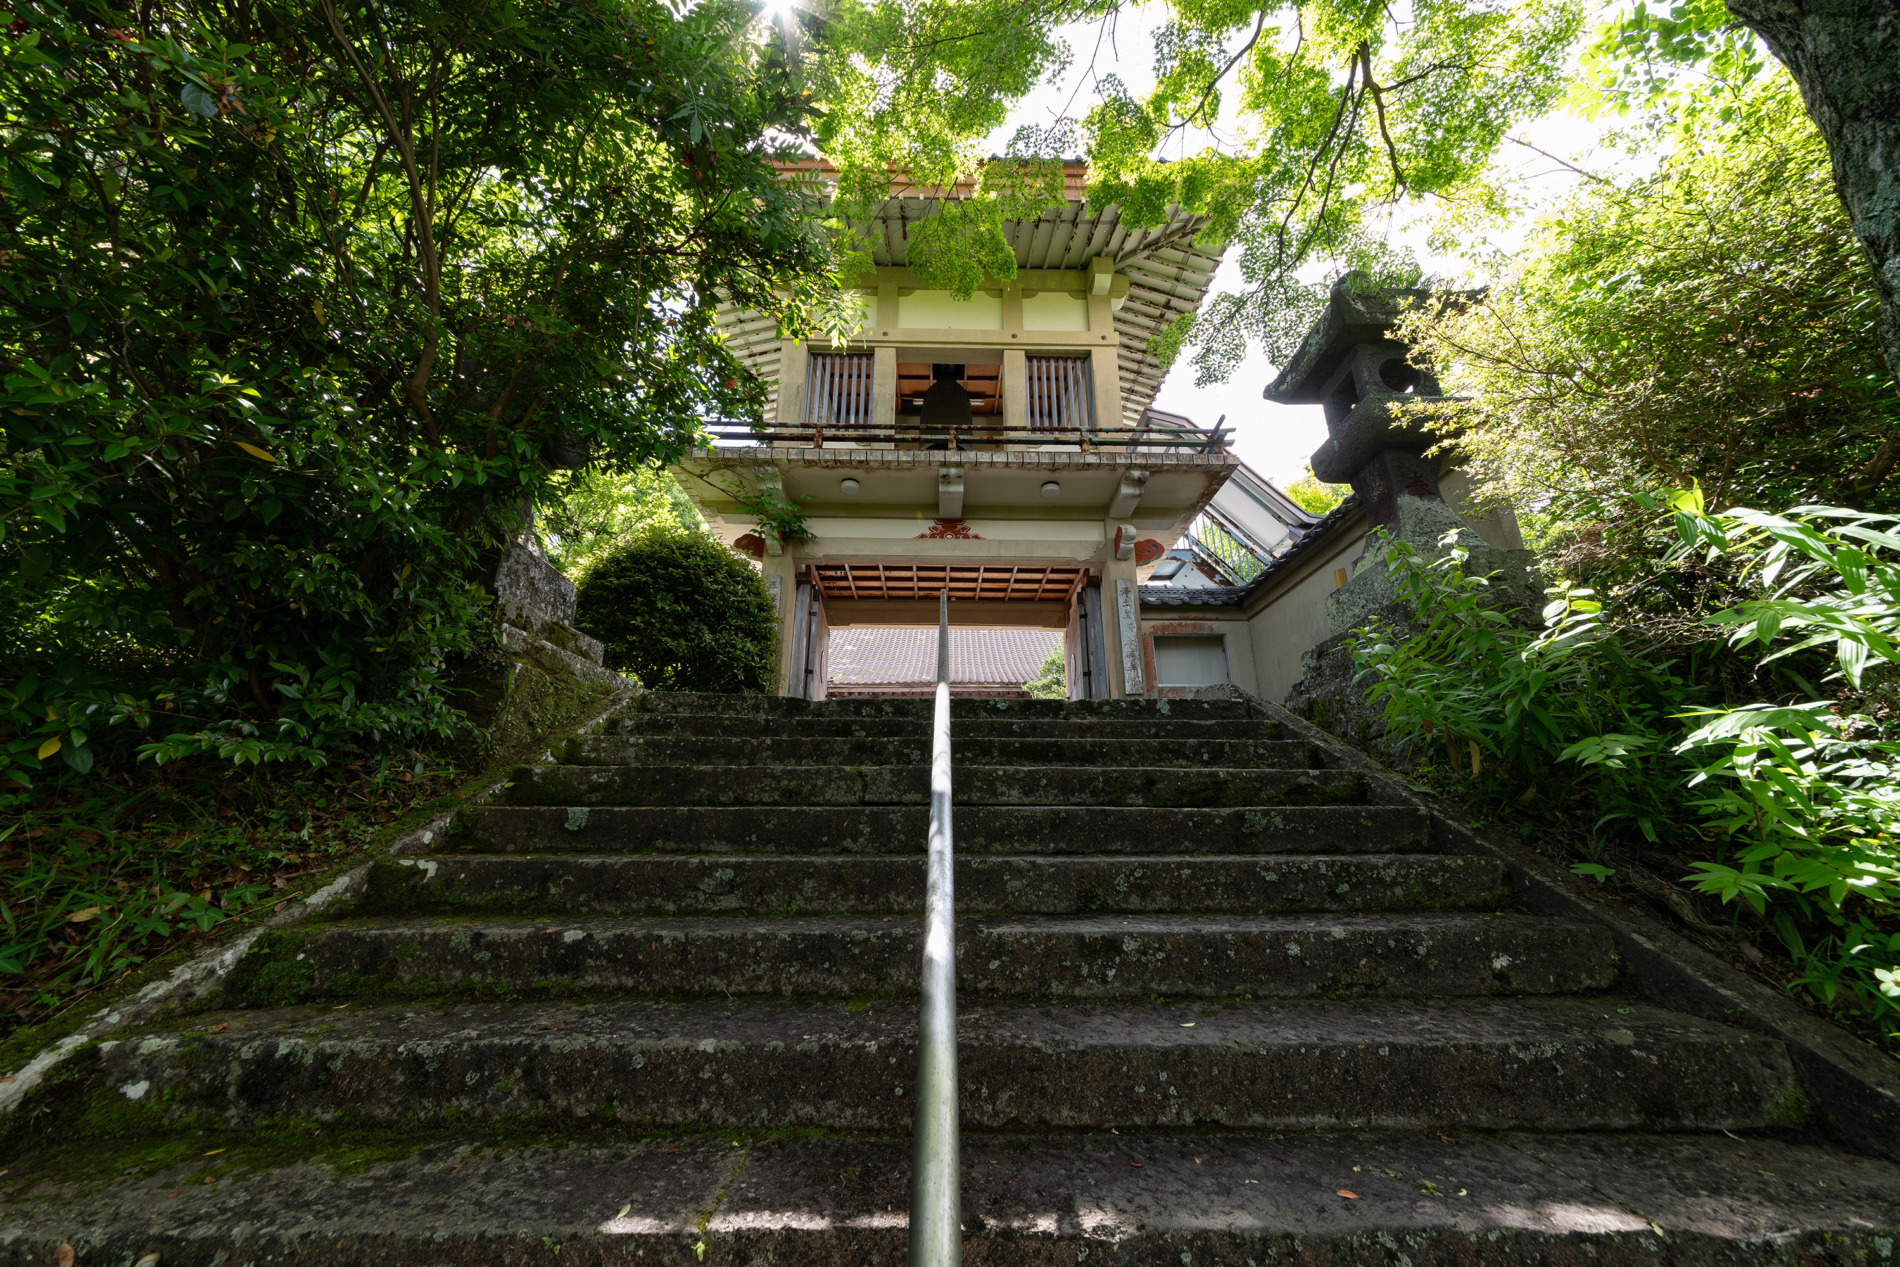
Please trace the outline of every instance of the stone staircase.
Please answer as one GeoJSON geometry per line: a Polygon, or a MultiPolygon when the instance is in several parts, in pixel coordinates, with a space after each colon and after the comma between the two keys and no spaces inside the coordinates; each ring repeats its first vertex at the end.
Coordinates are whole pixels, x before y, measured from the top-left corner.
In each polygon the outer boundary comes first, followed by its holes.
{"type": "MultiPolygon", "coordinates": [[[[264,935],[228,976],[224,1008],[89,1048],[9,1124],[8,1147],[47,1154],[0,1224],[0,1263],[44,1261],[62,1236],[89,1262],[238,1263],[898,1263],[904,1259],[930,703],[651,695],[461,819],[435,855],[382,859],[350,909],[264,935]]],[[[954,726],[967,1263],[1888,1262],[1900,1220],[1900,1167],[1843,1152],[1807,1132],[1807,1105],[1785,1050],[1774,1039],[1658,1008],[1625,990],[1603,928],[1515,911],[1500,861],[1436,851],[1429,823],[1235,701],[959,701],[954,726]]]]}

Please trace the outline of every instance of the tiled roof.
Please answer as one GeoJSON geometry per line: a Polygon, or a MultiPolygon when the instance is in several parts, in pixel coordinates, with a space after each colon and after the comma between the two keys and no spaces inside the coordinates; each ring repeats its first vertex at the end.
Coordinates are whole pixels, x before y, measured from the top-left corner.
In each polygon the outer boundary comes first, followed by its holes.
{"type": "Polygon", "coordinates": [[[1239,606],[1246,587],[1213,586],[1195,587],[1180,587],[1157,585],[1143,585],[1140,590],[1140,601],[1143,606],[1175,606],[1194,607],[1239,606]]]}
{"type": "MultiPolygon", "coordinates": [[[[936,629],[845,628],[833,630],[830,636],[828,683],[847,685],[933,682],[936,675],[936,629]]],[[[1044,661],[1060,643],[1061,633],[1045,629],[951,629],[951,681],[958,683],[1022,684],[1036,678],[1044,661]]]]}

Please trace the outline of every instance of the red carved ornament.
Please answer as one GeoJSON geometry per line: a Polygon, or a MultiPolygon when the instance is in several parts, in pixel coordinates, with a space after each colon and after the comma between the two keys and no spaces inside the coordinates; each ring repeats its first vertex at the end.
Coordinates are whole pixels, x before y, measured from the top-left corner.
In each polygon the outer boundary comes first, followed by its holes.
{"type": "Polygon", "coordinates": [[[934,520],[930,528],[918,535],[916,539],[949,540],[982,540],[981,536],[970,529],[963,519],[939,519],[934,520]]]}

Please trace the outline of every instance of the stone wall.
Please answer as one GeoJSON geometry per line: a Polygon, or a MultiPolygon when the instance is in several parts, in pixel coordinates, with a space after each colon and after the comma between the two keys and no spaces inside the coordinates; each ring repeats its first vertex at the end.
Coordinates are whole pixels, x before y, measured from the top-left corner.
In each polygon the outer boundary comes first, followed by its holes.
{"type": "Polygon", "coordinates": [[[577,598],[575,584],[551,564],[535,542],[524,534],[504,544],[490,582],[500,620],[498,647],[461,668],[455,677],[470,723],[469,744],[498,752],[512,751],[578,717],[611,695],[640,693],[641,685],[603,666],[603,644],[573,627],[577,598]]]}

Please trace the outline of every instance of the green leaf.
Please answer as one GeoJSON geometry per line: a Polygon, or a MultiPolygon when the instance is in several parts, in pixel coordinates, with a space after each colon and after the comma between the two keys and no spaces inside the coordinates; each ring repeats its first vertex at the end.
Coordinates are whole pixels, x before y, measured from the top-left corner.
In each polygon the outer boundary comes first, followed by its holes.
{"type": "Polygon", "coordinates": [[[180,99],[186,110],[206,118],[215,118],[219,113],[217,99],[200,84],[188,81],[181,90],[180,99]]]}

